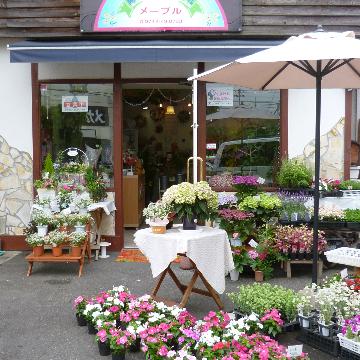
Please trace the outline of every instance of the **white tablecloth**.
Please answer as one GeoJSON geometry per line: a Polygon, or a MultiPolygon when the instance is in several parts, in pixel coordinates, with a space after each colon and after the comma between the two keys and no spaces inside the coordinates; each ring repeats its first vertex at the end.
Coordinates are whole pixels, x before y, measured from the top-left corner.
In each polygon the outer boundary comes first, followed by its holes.
{"type": "Polygon", "coordinates": [[[231,249],[226,232],[221,229],[216,229],[209,227],[198,227],[201,231],[195,231],[189,230],[183,231],[181,225],[169,230],[164,234],[156,234],[152,233],[150,228],[140,230],[136,232],[134,241],[150,262],[153,277],[156,277],[163,272],[176,257],[178,253],[185,253],[196,265],[199,271],[203,274],[205,278],[216,291],[221,294],[225,291],[225,276],[229,271],[234,269],[234,266],[231,249]]]}
{"type": "Polygon", "coordinates": [[[87,210],[91,212],[97,209],[103,209],[106,215],[110,215],[110,213],[116,210],[115,204],[114,201],[110,200],[111,201],[106,201],[94,203],[88,206],[87,210]]]}

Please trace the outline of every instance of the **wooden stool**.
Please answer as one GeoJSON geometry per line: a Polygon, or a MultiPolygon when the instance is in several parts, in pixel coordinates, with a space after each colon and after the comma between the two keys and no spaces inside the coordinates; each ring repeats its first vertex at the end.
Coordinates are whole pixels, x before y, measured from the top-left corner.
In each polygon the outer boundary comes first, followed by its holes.
{"type": "MultiPolygon", "coordinates": [[[[284,269],[287,275],[287,278],[291,278],[291,265],[294,264],[311,264],[314,262],[311,260],[290,260],[284,262],[284,269]]],[[[320,277],[322,276],[323,268],[323,262],[322,260],[318,260],[318,276],[320,277]]]]}

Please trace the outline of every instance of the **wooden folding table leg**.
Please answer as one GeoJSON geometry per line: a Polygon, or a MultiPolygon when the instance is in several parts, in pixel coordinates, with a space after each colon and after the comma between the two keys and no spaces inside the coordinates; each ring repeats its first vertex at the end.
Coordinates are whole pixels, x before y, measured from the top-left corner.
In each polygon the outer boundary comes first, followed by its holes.
{"type": "Polygon", "coordinates": [[[198,276],[199,276],[199,273],[196,269],[191,280],[186,289],[183,297],[180,304],[179,303],[179,307],[185,307],[189,299],[189,297],[191,293],[196,281],[198,276]]]}
{"type": "Polygon", "coordinates": [[[181,283],[175,274],[169,266],[168,271],[168,272],[171,277],[176,285],[182,293],[183,294],[185,293],[186,287],[186,286],[181,283]]]}
{"type": "Polygon", "coordinates": [[[81,277],[84,263],[84,258],[83,258],[79,260],[79,265],[80,265],[79,269],[79,273],[78,276],[81,277]]]}
{"type": "Polygon", "coordinates": [[[167,268],[162,272],[158,281],[152,292],[152,297],[156,296],[157,293],[169,269],[169,267],[167,268]]]}
{"type": "Polygon", "coordinates": [[[33,264],[33,262],[29,262],[28,270],[27,275],[28,276],[30,276],[32,272],[33,264]]]}
{"type": "Polygon", "coordinates": [[[221,311],[224,307],[224,306],[219,296],[213,288],[208,282],[202,274],[203,273],[199,272],[199,275],[204,284],[209,292],[211,296],[214,300],[218,306],[221,311]]]}

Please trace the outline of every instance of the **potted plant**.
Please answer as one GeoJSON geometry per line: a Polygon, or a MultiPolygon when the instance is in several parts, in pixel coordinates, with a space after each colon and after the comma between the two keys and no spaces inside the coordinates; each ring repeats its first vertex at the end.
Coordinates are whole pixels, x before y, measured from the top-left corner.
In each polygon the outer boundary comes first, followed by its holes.
{"type": "Polygon", "coordinates": [[[313,313],[312,313],[315,308],[315,294],[314,292],[315,288],[313,287],[305,287],[303,290],[299,291],[298,298],[297,309],[298,313],[298,317],[300,324],[301,327],[306,328],[310,328],[310,324],[313,317],[313,313]]]}
{"type": "Polygon", "coordinates": [[[87,235],[86,232],[72,232],[69,236],[69,240],[71,247],[71,252],[72,256],[77,257],[81,256],[81,248],[86,239],[87,235]]]}
{"type": "Polygon", "coordinates": [[[86,171],[85,175],[86,187],[90,195],[91,199],[95,202],[100,202],[107,198],[106,185],[104,181],[101,179],[102,178],[97,176],[92,168],[87,168],[86,171]]]}
{"type": "Polygon", "coordinates": [[[334,228],[340,228],[345,227],[345,221],[344,223],[345,214],[343,210],[335,206],[324,204],[326,205],[321,205],[319,208],[319,220],[320,220],[319,224],[321,227],[329,229],[334,228]]]}
{"type": "Polygon", "coordinates": [[[33,249],[33,255],[36,256],[40,256],[44,254],[44,237],[37,234],[31,234],[26,237],[25,240],[29,246],[31,246],[33,249]]]}
{"type": "Polygon", "coordinates": [[[324,336],[329,337],[333,324],[332,320],[334,312],[334,304],[335,300],[334,298],[334,294],[331,288],[326,287],[320,288],[318,287],[316,294],[315,292],[315,297],[316,307],[318,311],[318,319],[319,333],[324,336]]]}
{"type": "Polygon", "coordinates": [[[313,175],[310,169],[303,163],[299,161],[295,160],[284,160],[281,165],[276,179],[278,184],[281,188],[286,189],[289,191],[299,191],[299,189],[310,189],[312,182],[313,175]]]}
{"type": "Polygon", "coordinates": [[[245,197],[250,196],[256,195],[258,192],[258,186],[264,184],[265,180],[263,178],[255,176],[234,176],[233,179],[233,187],[234,187],[236,191],[236,195],[239,201],[243,200],[245,197]]]}
{"type": "Polygon", "coordinates": [[[88,214],[76,214],[73,216],[73,220],[72,222],[75,229],[75,232],[85,232],[86,226],[88,224],[92,221],[92,217],[91,215],[87,213],[88,214]]]}
{"type": "Polygon", "coordinates": [[[53,176],[52,176],[47,172],[43,173],[43,174],[41,179],[38,179],[34,181],[34,186],[37,191],[38,196],[40,201],[47,200],[51,200],[55,199],[56,195],[56,194],[55,190],[57,186],[57,182],[53,176]]]}
{"type": "Polygon", "coordinates": [[[148,206],[143,210],[143,214],[146,219],[146,223],[150,225],[152,233],[163,234],[166,232],[166,226],[169,222],[168,216],[171,211],[171,207],[168,205],[160,201],[155,202],[157,203],[150,202],[148,206]]]}
{"type": "Polygon", "coordinates": [[[112,356],[112,360],[124,360],[126,352],[130,347],[136,340],[136,336],[128,331],[126,330],[121,330],[119,329],[115,332],[114,332],[110,339],[110,347],[112,356]]]}
{"type": "Polygon", "coordinates": [[[96,334],[95,339],[98,345],[99,352],[100,356],[109,356],[111,353],[110,345],[110,341],[111,333],[117,331],[113,324],[110,322],[104,322],[101,326],[96,334]]]}
{"type": "Polygon", "coordinates": [[[233,182],[233,176],[230,174],[222,174],[220,175],[214,175],[209,178],[209,185],[211,189],[217,192],[230,192],[234,191],[233,182]]]}
{"type": "Polygon", "coordinates": [[[344,212],[344,219],[346,222],[346,226],[348,229],[355,230],[360,230],[360,209],[345,209],[344,212]]]}
{"type": "Polygon", "coordinates": [[[47,243],[52,245],[52,252],[53,256],[58,257],[62,255],[62,246],[61,246],[66,240],[66,234],[57,230],[54,230],[47,235],[46,243],[47,243]]]}
{"type": "Polygon", "coordinates": [[[74,300],[73,305],[73,307],[75,310],[76,317],[78,325],[81,326],[86,326],[87,324],[86,319],[83,314],[83,312],[85,309],[87,302],[87,301],[83,296],[79,296],[74,300]]]}
{"type": "MultiPolygon", "coordinates": [[[[339,336],[340,346],[353,352],[360,355],[360,314],[356,314],[356,315],[348,319],[346,319],[341,329],[341,333],[337,335],[339,336]]],[[[354,355],[354,359],[355,357],[357,355],[354,355]]]]}
{"type": "Polygon", "coordinates": [[[37,232],[39,236],[44,236],[47,234],[49,225],[52,221],[52,216],[50,216],[47,212],[37,210],[33,212],[32,216],[32,220],[35,224],[37,228],[37,232]]]}
{"type": "Polygon", "coordinates": [[[173,210],[182,221],[183,219],[183,230],[196,230],[195,218],[198,221],[203,221],[214,218],[216,214],[218,205],[218,198],[217,193],[212,190],[207,182],[201,180],[199,183],[193,184],[186,182],[181,183],[177,185],[174,185],[167,189],[163,195],[162,202],[167,205],[171,206],[173,210]]]}
{"type": "Polygon", "coordinates": [[[319,189],[321,192],[321,196],[324,197],[341,197],[343,196],[343,192],[339,189],[341,182],[340,180],[332,179],[320,179],[319,184],[319,189]]]}
{"type": "Polygon", "coordinates": [[[62,213],[59,214],[55,215],[53,221],[55,225],[58,229],[58,231],[65,233],[68,233],[69,230],[72,225],[73,227],[74,219],[73,215],[69,214],[69,215],[62,213]]]}
{"type": "Polygon", "coordinates": [[[73,203],[76,207],[78,210],[79,214],[83,215],[88,213],[88,209],[87,211],[88,206],[92,204],[93,203],[88,192],[86,191],[79,194],[73,199],[73,203]]]}

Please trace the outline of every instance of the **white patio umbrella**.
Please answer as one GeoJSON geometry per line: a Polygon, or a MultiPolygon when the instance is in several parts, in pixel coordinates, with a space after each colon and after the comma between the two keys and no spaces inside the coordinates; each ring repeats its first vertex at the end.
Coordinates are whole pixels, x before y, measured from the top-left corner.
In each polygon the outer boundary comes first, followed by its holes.
{"type": "Polygon", "coordinates": [[[333,32],[324,32],[321,27],[317,31],[290,38],[282,44],[234,61],[228,64],[209,70],[187,80],[193,80],[231,84],[256,89],[289,89],[302,88],[307,89],[316,88],[316,113],[315,136],[315,180],[314,203],[314,226],[312,280],[317,284],[318,238],[319,186],[320,160],[320,136],[321,88],[360,88],[360,40],[355,39],[355,34],[351,31],[339,33],[333,32]]]}

